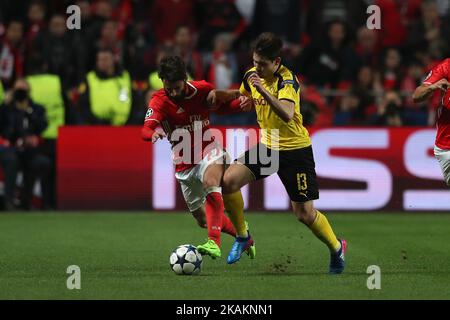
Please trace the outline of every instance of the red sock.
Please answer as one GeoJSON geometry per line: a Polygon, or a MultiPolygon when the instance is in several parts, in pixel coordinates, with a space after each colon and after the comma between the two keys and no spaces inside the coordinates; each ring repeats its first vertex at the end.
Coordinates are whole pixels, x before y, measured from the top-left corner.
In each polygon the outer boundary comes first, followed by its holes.
{"type": "Polygon", "coordinates": [[[220,239],[220,235],[222,227],[222,218],[224,210],[224,206],[222,196],[219,192],[212,192],[207,195],[205,207],[208,232],[208,238],[214,240],[217,245],[221,246],[220,239]]]}
{"type": "Polygon", "coordinates": [[[236,237],[236,231],[233,225],[228,216],[223,213],[222,216],[222,232],[225,233],[226,233],[234,237],[236,237]]]}

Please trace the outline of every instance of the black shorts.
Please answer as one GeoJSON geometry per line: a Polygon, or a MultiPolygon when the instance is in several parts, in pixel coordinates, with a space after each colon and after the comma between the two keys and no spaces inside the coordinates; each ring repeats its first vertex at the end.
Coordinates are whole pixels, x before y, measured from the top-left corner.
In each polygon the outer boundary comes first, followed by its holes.
{"type": "Polygon", "coordinates": [[[245,165],[253,174],[256,180],[264,179],[272,174],[277,173],[285,188],[291,200],[295,202],[305,202],[311,200],[319,199],[319,193],[315,169],[315,165],[312,148],[311,146],[303,148],[291,150],[282,150],[278,151],[269,149],[264,144],[260,143],[247,151],[241,156],[236,161],[245,165]]]}

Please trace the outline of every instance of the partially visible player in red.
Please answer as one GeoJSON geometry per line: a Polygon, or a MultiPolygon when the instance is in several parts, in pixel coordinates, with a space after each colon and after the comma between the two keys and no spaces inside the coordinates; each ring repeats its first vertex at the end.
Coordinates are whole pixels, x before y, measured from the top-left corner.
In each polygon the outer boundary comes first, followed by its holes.
{"type": "Polygon", "coordinates": [[[197,247],[200,253],[209,255],[213,258],[221,257],[220,242],[220,233],[224,232],[236,237],[235,230],[232,223],[224,213],[224,205],[221,190],[221,184],[224,172],[229,162],[227,153],[219,143],[210,138],[203,138],[209,129],[209,115],[212,110],[216,110],[220,113],[227,113],[240,108],[240,100],[235,100],[230,103],[219,105],[220,93],[215,90],[211,84],[205,81],[187,81],[185,63],[178,56],[168,56],[159,63],[158,75],[163,81],[164,88],[156,92],[150,101],[142,130],[142,136],[144,140],[154,143],[159,139],[166,137],[172,145],[173,159],[175,164],[176,178],[180,184],[184,198],[190,211],[201,227],[207,227],[209,240],[203,245],[197,247]]]}
{"type": "Polygon", "coordinates": [[[429,98],[435,90],[440,90],[442,93],[442,100],[440,105],[437,110],[437,119],[436,123],[437,129],[437,133],[435,142],[434,153],[441,167],[446,184],[450,187],[450,58],[448,58],[432,69],[421,85],[417,87],[413,95],[414,102],[422,102],[429,98]]]}

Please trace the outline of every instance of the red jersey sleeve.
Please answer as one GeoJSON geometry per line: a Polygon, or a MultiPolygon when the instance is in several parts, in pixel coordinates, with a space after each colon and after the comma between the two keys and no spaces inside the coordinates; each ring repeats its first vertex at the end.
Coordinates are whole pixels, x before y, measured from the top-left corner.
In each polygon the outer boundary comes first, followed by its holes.
{"type": "Polygon", "coordinates": [[[143,140],[150,141],[155,130],[159,126],[162,120],[164,120],[164,115],[161,111],[161,100],[155,97],[153,97],[149,103],[146,115],[145,114],[144,124],[141,132],[143,140]]]}
{"type": "Polygon", "coordinates": [[[213,85],[210,83],[203,80],[199,81],[191,81],[190,84],[197,90],[198,100],[200,108],[205,108],[209,110],[209,106],[207,102],[207,98],[210,92],[215,89],[213,85]]]}
{"type": "Polygon", "coordinates": [[[448,58],[431,70],[425,79],[424,78],[423,84],[427,84],[428,85],[433,84],[442,79],[446,79],[449,77],[450,69],[450,58],[448,58]]]}
{"type": "Polygon", "coordinates": [[[211,91],[216,88],[210,83],[206,81],[203,80],[201,81],[196,82],[198,90],[203,93],[207,96],[209,93],[211,91]]]}
{"type": "Polygon", "coordinates": [[[217,114],[225,115],[228,114],[231,114],[243,112],[243,111],[240,107],[240,103],[239,99],[235,99],[231,101],[226,103],[222,103],[219,107],[219,108],[213,111],[217,114]]]}

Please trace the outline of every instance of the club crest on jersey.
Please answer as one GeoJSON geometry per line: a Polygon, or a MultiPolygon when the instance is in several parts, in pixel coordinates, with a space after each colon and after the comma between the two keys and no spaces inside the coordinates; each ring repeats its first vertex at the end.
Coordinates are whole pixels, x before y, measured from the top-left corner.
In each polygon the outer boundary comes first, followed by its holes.
{"type": "Polygon", "coordinates": [[[153,114],[153,109],[151,108],[149,108],[146,113],[145,118],[146,119],[150,118],[153,114]]]}

